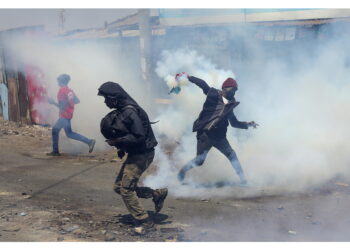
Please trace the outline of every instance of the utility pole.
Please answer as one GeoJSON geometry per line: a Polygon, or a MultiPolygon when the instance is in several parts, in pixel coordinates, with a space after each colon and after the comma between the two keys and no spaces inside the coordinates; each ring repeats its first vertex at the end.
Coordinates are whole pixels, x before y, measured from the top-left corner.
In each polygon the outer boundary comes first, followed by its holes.
{"type": "Polygon", "coordinates": [[[142,77],[145,82],[148,92],[148,94],[151,94],[151,44],[152,28],[150,22],[150,9],[140,9],[138,12],[139,35],[140,41],[141,69],[142,73],[142,77]]]}

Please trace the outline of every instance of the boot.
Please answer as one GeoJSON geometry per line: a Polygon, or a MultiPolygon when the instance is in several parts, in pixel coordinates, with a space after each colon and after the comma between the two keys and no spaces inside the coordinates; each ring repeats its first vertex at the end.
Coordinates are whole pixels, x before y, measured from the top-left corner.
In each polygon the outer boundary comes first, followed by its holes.
{"type": "Polygon", "coordinates": [[[153,199],[152,199],[155,205],[155,212],[158,213],[162,208],[164,204],[164,200],[166,199],[168,193],[168,189],[166,188],[162,188],[164,189],[156,189],[153,195],[153,199]]]}
{"type": "Polygon", "coordinates": [[[145,218],[147,219],[141,220],[135,220],[135,223],[134,232],[137,234],[143,235],[150,231],[153,231],[155,229],[155,225],[153,221],[150,217],[145,218]]]}

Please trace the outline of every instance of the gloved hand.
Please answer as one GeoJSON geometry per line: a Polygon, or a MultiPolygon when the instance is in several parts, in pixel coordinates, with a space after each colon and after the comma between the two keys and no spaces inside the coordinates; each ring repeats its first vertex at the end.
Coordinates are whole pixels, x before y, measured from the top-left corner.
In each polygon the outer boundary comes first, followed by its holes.
{"type": "Polygon", "coordinates": [[[259,126],[259,124],[258,124],[253,121],[247,123],[248,127],[258,128],[256,127],[259,126]]]}
{"type": "Polygon", "coordinates": [[[125,151],[120,149],[119,149],[117,153],[118,156],[121,160],[125,155],[125,151]]]}

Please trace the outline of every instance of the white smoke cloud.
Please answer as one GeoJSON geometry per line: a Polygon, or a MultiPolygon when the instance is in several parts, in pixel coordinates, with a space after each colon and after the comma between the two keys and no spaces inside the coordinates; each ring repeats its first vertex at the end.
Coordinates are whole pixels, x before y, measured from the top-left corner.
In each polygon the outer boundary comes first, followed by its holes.
{"type": "MultiPolygon", "coordinates": [[[[178,85],[175,80],[175,75],[180,72],[184,72],[201,78],[211,82],[213,87],[220,87],[223,81],[228,77],[235,77],[234,73],[229,70],[223,70],[219,69],[206,58],[196,53],[198,52],[191,50],[178,50],[174,52],[168,51],[162,51],[162,59],[157,63],[157,67],[155,70],[158,76],[164,79],[170,90],[173,87],[178,85]]],[[[157,118],[161,120],[161,122],[156,128],[160,134],[165,134],[171,138],[177,139],[188,131],[192,125],[191,121],[198,115],[201,107],[205,99],[205,96],[199,88],[193,84],[183,80],[183,77],[180,84],[179,84],[182,89],[179,95],[173,95],[174,104],[163,111],[161,115],[157,118]]]]}
{"type": "MultiPolygon", "coordinates": [[[[140,71],[138,65],[129,53],[125,53],[122,48],[118,43],[95,41],[87,41],[54,40],[50,37],[42,38],[16,37],[7,42],[8,48],[13,51],[13,55],[17,57],[19,64],[36,66],[44,73],[49,96],[56,98],[59,87],[56,78],[61,74],[65,73],[70,75],[71,79],[68,85],[73,90],[80,100],[79,104],[75,105],[75,110],[72,122],[72,130],[89,138],[93,138],[97,139],[96,150],[103,150],[109,148],[100,132],[99,124],[101,119],[110,111],[104,103],[104,98],[97,96],[98,89],[101,84],[107,81],[112,81],[120,83],[147,111],[147,104],[145,98],[141,98],[144,92],[140,86],[140,71]]],[[[87,152],[87,146],[79,142],[66,139],[64,132],[61,132],[60,148],[62,152],[87,152]]],[[[56,107],[51,106],[49,107],[52,118],[50,122],[52,126],[58,118],[58,111],[56,107]]]]}
{"type": "MultiPolygon", "coordinates": [[[[172,95],[174,103],[160,112],[161,114],[156,118],[160,120],[160,124],[154,127],[157,134],[164,135],[173,142],[179,141],[180,145],[174,149],[173,156],[173,160],[168,158],[160,148],[155,161],[160,170],[155,176],[147,177],[144,181],[146,185],[155,186],[167,185],[171,191],[175,195],[185,196],[189,194],[193,196],[203,195],[203,190],[193,190],[193,186],[181,186],[177,179],[177,175],[179,168],[195,157],[196,151],[196,140],[195,135],[192,131],[192,126],[193,122],[198,116],[206,97],[200,88],[193,84],[188,82],[179,84],[182,89],[179,95],[172,95]]],[[[170,89],[177,85],[175,78],[176,73],[185,72],[189,74],[203,79],[213,87],[220,88],[223,81],[230,77],[235,78],[235,74],[230,70],[220,69],[207,58],[192,50],[182,49],[174,51],[163,51],[161,55],[161,59],[157,64],[156,72],[164,81],[170,89]]],[[[215,151],[211,151],[204,165],[198,169],[191,170],[186,178],[192,185],[198,181],[212,182],[216,180],[220,181],[224,180],[229,181],[228,175],[232,179],[236,178],[232,167],[224,163],[226,159],[215,151]],[[213,163],[216,167],[210,171],[210,167],[213,163]]]]}
{"type": "MultiPolygon", "coordinates": [[[[254,120],[261,125],[258,129],[241,130],[229,127],[227,137],[236,152],[252,188],[248,189],[224,188],[210,191],[210,195],[226,195],[240,197],[246,195],[257,195],[262,189],[273,194],[300,191],[317,186],[339,175],[349,175],[349,160],[348,153],[350,136],[348,130],[350,103],[348,96],[350,74],[344,63],[349,46],[342,40],[318,47],[315,58],[308,57],[306,49],[301,48],[297,54],[279,58],[273,57],[266,62],[266,53],[254,43],[254,61],[246,64],[247,68],[238,73],[239,90],[236,94],[236,99],[242,103],[234,110],[237,118],[242,121],[254,120]],[[296,58],[299,62],[292,66],[289,62],[291,58],[296,58]]],[[[192,125],[201,110],[205,97],[200,89],[196,86],[190,84],[183,87],[179,95],[172,96],[174,103],[159,116],[161,122],[157,129],[157,133],[166,135],[170,139],[180,142],[173,153],[172,160],[163,166],[162,155],[157,160],[162,172],[146,179],[146,184],[167,183],[176,196],[209,196],[208,190],[190,189],[179,185],[175,178],[180,168],[188,161],[195,157],[196,145],[195,133],[191,133],[192,125]]],[[[157,65],[156,72],[170,88],[174,86],[168,83],[171,76],[183,71],[205,80],[210,86],[219,88],[224,79],[234,76],[233,72],[218,67],[197,52],[179,49],[181,50],[164,51],[157,65]]],[[[220,181],[237,181],[237,177],[227,159],[215,149],[212,149],[203,165],[188,172],[186,178],[192,185],[220,181]]]]}
{"type": "MultiPolygon", "coordinates": [[[[350,102],[348,97],[350,73],[345,63],[350,50],[346,39],[322,45],[311,53],[301,45],[299,51],[293,50],[286,56],[270,56],[270,52],[252,41],[247,41],[246,45],[251,59],[238,64],[238,68],[217,66],[208,55],[204,56],[202,52],[188,49],[164,50],[160,56],[155,72],[170,89],[177,84],[174,79],[176,73],[185,72],[203,79],[212,87],[220,88],[223,81],[229,76],[238,79],[239,89],[235,98],[242,103],[234,110],[237,118],[242,121],[254,120],[261,125],[258,129],[241,130],[229,127],[227,137],[236,152],[252,188],[244,189],[227,187],[219,189],[203,189],[190,186],[181,186],[176,179],[177,172],[183,165],[195,157],[196,151],[196,135],[192,131],[192,125],[201,110],[205,97],[201,89],[191,83],[182,81],[180,95],[171,95],[173,103],[164,108],[149,105],[148,98],[144,98],[146,86],[140,83],[139,59],[136,54],[130,55],[136,48],[127,50],[116,43],[105,42],[53,41],[49,39],[36,40],[22,38],[13,40],[9,44],[21,61],[37,66],[44,72],[48,83],[50,96],[55,97],[58,89],[56,78],[59,74],[66,73],[71,75],[70,86],[82,101],[76,107],[72,125],[75,131],[98,140],[97,149],[102,150],[108,148],[99,132],[99,120],[109,111],[103,102],[103,98],[97,96],[97,89],[104,81],[114,81],[120,83],[147,112],[159,109],[157,120],[161,121],[153,126],[161,146],[164,144],[163,135],[176,146],[171,155],[167,154],[163,147],[157,147],[155,163],[158,169],[156,174],[145,178],[144,183],[153,187],[168,186],[171,193],[178,196],[207,196],[228,195],[239,197],[258,194],[263,190],[273,193],[298,191],[321,184],[339,174],[348,175],[349,160],[348,153],[350,135],[348,131],[350,102]]],[[[211,149],[204,165],[188,172],[186,179],[192,185],[221,181],[236,182],[238,178],[227,159],[215,149],[211,149]]],[[[86,153],[86,145],[73,142],[72,148],[62,150],[79,150],[86,153]]],[[[51,113],[59,113],[52,106],[51,113]]]]}

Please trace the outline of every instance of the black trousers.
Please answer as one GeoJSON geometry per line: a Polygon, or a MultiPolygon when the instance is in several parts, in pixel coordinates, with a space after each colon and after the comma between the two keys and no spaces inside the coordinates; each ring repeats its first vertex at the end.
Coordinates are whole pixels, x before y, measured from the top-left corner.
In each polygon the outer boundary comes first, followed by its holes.
{"type": "Polygon", "coordinates": [[[195,167],[203,165],[209,151],[213,147],[214,147],[224,154],[230,162],[235,171],[240,178],[241,181],[245,181],[243,170],[235,152],[230,145],[228,141],[225,137],[218,138],[213,136],[208,135],[208,132],[202,131],[197,133],[197,153],[196,157],[189,162],[181,169],[180,173],[184,176],[186,172],[195,167]]]}

